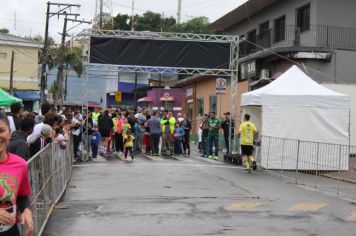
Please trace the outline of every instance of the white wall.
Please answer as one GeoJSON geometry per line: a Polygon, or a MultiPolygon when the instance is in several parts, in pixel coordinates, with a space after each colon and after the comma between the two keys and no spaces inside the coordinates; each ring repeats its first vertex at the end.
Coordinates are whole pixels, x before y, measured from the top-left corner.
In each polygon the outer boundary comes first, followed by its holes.
{"type": "Polygon", "coordinates": [[[356,84],[321,84],[324,86],[334,91],[342,93],[350,96],[351,98],[351,102],[350,107],[351,111],[350,124],[350,137],[351,141],[350,142],[352,146],[356,146],[356,84]]]}

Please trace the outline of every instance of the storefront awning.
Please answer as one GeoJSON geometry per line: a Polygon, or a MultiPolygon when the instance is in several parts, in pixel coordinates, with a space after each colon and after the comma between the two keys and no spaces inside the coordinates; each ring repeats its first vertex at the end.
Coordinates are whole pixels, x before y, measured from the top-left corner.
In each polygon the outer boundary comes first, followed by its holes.
{"type": "Polygon", "coordinates": [[[14,95],[17,97],[23,100],[24,101],[38,101],[40,100],[40,96],[38,91],[16,91],[15,90],[14,95]]]}
{"type": "Polygon", "coordinates": [[[137,102],[153,102],[153,98],[151,97],[145,97],[138,99],[137,102]]]}
{"type": "Polygon", "coordinates": [[[167,97],[162,97],[161,96],[160,101],[167,102],[171,102],[175,101],[175,98],[173,97],[169,96],[167,97]]]}

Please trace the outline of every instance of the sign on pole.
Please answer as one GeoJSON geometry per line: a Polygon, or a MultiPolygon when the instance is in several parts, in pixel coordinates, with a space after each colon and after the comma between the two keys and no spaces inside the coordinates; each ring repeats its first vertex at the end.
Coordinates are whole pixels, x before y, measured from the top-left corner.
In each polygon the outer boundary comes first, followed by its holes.
{"type": "Polygon", "coordinates": [[[216,94],[225,94],[226,92],[226,79],[222,78],[217,78],[216,81],[216,94]]]}
{"type": "Polygon", "coordinates": [[[122,101],[122,92],[120,91],[116,91],[115,94],[115,102],[118,103],[122,101]]]}

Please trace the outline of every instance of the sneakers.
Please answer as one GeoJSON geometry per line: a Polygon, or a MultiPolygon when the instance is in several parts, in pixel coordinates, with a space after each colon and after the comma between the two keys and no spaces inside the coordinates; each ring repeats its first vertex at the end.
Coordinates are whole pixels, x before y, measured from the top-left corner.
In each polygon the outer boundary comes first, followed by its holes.
{"type": "Polygon", "coordinates": [[[213,159],[212,155],[209,155],[208,158],[209,160],[213,159]]]}
{"type": "Polygon", "coordinates": [[[219,160],[218,156],[213,156],[213,159],[217,161],[218,160],[219,160]]]}

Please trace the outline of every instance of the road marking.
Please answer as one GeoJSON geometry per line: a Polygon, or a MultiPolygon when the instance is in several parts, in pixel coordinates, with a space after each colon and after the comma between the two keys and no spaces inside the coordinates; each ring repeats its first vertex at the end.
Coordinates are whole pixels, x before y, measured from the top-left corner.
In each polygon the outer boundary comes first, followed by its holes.
{"type": "Polygon", "coordinates": [[[260,202],[236,202],[238,203],[234,203],[223,208],[226,210],[229,211],[242,211],[252,209],[260,206],[264,203],[260,202]]]}
{"type": "MultiPolygon", "coordinates": [[[[205,164],[196,164],[172,163],[161,163],[157,162],[147,163],[140,163],[134,162],[133,164],[136,166],[148,166],[152,165],[167,166],[178,166],[197,167],[208,167],[213,168],[232,169],[242,169],[242,167],[236,166],[213,165],[205,164]]],[[[98,163],[88,164],[76,164],[72,166],[77,167],[87,167],[106,166],[110,167],[117,166],[127,166],[127,164],[123,163],[108,163],[96,162],[98,163]]]]}
{"type": "Polygon", "coordinates": [[[354,211],[348,216],[347,220],[350,221],[356,222],[356,211],[354,211]]]}
{"type": "Polygon", "coordinates": [[[305,202],[303,203],[299,203],[290,208],[289,207],[289,211],[294,211],[311,212],[315,212],[319,210],[328,206],[328,204],[322,203],[317,203],[305,202]]]}

